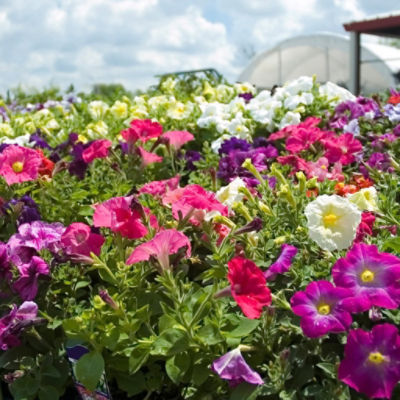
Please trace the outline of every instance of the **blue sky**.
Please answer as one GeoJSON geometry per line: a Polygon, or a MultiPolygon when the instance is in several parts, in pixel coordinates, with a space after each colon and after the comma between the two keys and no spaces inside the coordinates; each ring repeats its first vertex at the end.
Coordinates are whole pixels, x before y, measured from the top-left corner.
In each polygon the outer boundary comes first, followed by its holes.
{"type": "Polygon", "coordinates": [[[187,69],[214,67],[233,81],[249,61],[248,54],[268,49],[281,40],[297,35],[325,31],[344,33],[341,23],[379,13],[386,13],[400,8],[399,0],[184,0],[0,0],[0,93],[19,84],[29,87],[41,87],[55,84],[64,88],[71,82],[81,89],[86,89],[95,83],[123,83],[128,89],[143,88],[152,83],[156,74],[187,69]]]}

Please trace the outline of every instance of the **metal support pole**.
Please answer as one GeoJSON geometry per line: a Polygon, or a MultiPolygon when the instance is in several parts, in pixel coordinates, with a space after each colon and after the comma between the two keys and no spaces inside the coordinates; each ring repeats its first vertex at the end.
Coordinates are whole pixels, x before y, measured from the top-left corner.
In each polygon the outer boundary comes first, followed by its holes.
{"type": "Polygon", "coordinates": [[[350,68],[350,90],[354,95],[358,95],[360,91],[360,32],[351,31],[350,34],[350,60],[349,64],[350,68]]]}

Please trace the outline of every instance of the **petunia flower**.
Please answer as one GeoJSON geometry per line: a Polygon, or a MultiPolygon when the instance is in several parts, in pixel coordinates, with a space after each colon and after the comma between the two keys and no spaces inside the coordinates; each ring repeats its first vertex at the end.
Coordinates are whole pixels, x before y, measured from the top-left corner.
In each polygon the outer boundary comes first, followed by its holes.
{"type": "Polygon", "coordinates": [[[179,184],[180,176],[176,175],[175,177],[169,179],[157,181],[153,181],[145,184],[139,189],[139,193],[145,193],[150,194],[153,196],[161,196],[165,195],[169,191],[177,189],[179,184]]]}
{"type": "Polygon", "coordinates": [[[348,194],[346,197],[362,211],[378,212],[379,210],[377,203],[378,201],[378,197],[376,189],[372,186],[370,187],[361,189],[361,190],[356,192],[352,194],[348,194]]]}
{"type": "Polygon", "coordinates": [[[160,156],[156,154],[149,152],[142,147],[139,146],[137,149],[138,154],[141,158],[142,162],[141,164],[142,168],[143,168],[150,164],[155,163],[159,163],[163,161],[163,157],[160,156]]]}
{"type": "Polygon", "coordinates": [[[38,280],[40,276],[48,276],[50,272],[49,267],[45,261],[39,257],[33,256],[29,263],[18,267],[21,276],[17,279],[13,285],[13,289],[19,294],[22,300],[32,300],[36,297],[38,289],[38,280]]]}
{"type": "Polygon", "coordinates": [[[0,349],[5,350],[17,346],[21,343],[18,337],[19,335],[25,327],[38,321],[37,317],[38,307],[35,302],[25,301],[19,308],[14,304],[11,311],[0,319],[0,349]]]}
{"type": "Polygon", "coordinates": [[[292,263],[292,259],[297,255],[298,249],[294,246],[287,244],[283,244],[281,248],[281,253],[276,261],[272,264],[270,266],[264,273],[265,278],[270,281],[275,279],[278,274],[282,274],[288,271],[292,263]]]}
{"type": "Polygon", "coordinates": [[[343,288],[334,287],[329,281],[316,281],[310,283],[304,291],[296,292],[291,299],[291,306],[294,313],[301,317],[301,327],[305,335],[312,338],[320,337],[328,333],[337,333],[346,331],[350,326],[352,322],[352,318],[349,312],[344,309],[341,305],[342,300],[351,295],[351,291],[343,288]]]}
{"type": "Polygon", "coordinates": [[[373,327],[371,331],[365,331],[361,329],[350,330],[344,352],[344,358],[339,365],[338,378],[345,383],[357,391],[362,393],[371,398],[383,398],[390,399],[394,388],[400,380],[400,338],[396,326],[391,324],[385,323],[373,327]]]}
{"type": "Polygon", "coordinates": [[[121,132],[122,137],[129,143],[134,143],[139,140],[144,143],[149,140],[161,136],[163,129],[162,125],[157,122],[153,122],[148,119],[143,120],[139,119],[136,119],[131,121],[129,128],[121,132]]]}
{"type": "Polygon", "coordinates": [[[365,237],[368,236],[372,236],[373,234],[373,227],[376,219],[373,213],[369,212],[363,212],[362,215],[362,219],[357,229],[357,232],[356,237],[354,241],[356,243],[362,242],[365,237]]]}
{"type": "Polygon", "coordinates": [[[8,281],[10,281],[12,278],[11,266],[11,262],[10,258],[8,254],[8,249],[6,244],[0,241],[0,279],[8,281]]]}
{"type": "Polygon", "coordinates": [[[327,140],[324,140],[324,145],[326,149],[324,156],[328,159],[330,163],[334,163],[339,162],[343,165],[347,165],[353,163],[356,159],[355,154],[362,151],[362,145],[360,141],[355,138],[353,134],[349,133],[345,133],[337,137],[333,137],[327,140]]]}
{"type": "Polygon", "coordinates": [[[218,374],[221,378],[229,381],[229,385],[232,387],[236,386],[243,382],[247,382],[256,385],[262,385],[264,382],[258,373],[251,369],[241,354],[240,347],[230,351],[213,362],[211,367],[212,371],[218,374]]]}
{"type": "Polygon", "coordinates": [[[0,153],[0,174],[6,181],[8,185],[28,181],[37,180],[39,173],[39,169],[42,163],[42,160],[39,154],[35,150],[15,145],[10,145],[0,153]]]}
{"type": "Polygon", "coordinates": [[[90,163],[95,159],[100,158],[104,158],[108,157],[109,150],[113,143],[109,140],[103,139],[99,139],[101,140],[96,140],[90,143],[89,146],[84,149],[82,153],[82,158],[85,162],[89,164],[90,163]]]}
{"type": "Polygon", "coordinates": [[[355,238],[358,226],[361,221],[361,211],[346,198],[341,197],[337,195],[321,195],[307,205],[304,212],[307,219],[307,226],[309,230],[309,236],[323,249],[331,251],[344,249],[349,247],[355,238]]]}
{"type": "Polygon", "coordinates": [[[132,210],[131,207],[133,196],[129,196],[127,197],[115,197],[94,206],[95,210],[93,217],[93,225],[96,227],[105,227],[109,228],[114,232],[120,233],[121,235],[130,239],[137,239],[145,236],[148,232],[147,228],[142,224],[140,211],[132,210]]]}
{"type": "Polygon", "coordinates": [[[194,140],[194,136],[190,132],[184,131],[169,131],[162,134],[162,138],[167,138],[169,142],[169,144],[173,149],[178,150],[185,144],[190,141],[194,140]]]}
{"type": "Polygon", "coordinates": [[[72,256],[85,256],[90,257],[90,253],[94,253],[98,257],[100,254],[101,248],[105,240],[102,235],[92,232],[90,226],[79,222],[77,223],[73,223],[67,227],[60,239],[61,246],[62,246],[65,253],[72,256]]]}
{"type": "Polygon", "coordinates": [[[263,307],[269,306],[271,303],[271,295],[270,291],[266,285],[266,280],[260,268],[251,260],[240,257],[236,257],[228,262],[228,279],[230,283],[231,293],[233,297],[246,316],[251,319],[255,319],[260,317],[263,307]]]}
{"type": "Polygon", "coordinates": [[[186,248],[185,253],[186,257],[190,257],[191,253],[191,245],[189,240],[185,234],[174,229],[167,229],[156,234],[151,240],[136,247],[127,260],[127,266],[142,261],[148,261],[152,257],[156,258],[159,263],[162,270],[170,269],[169,255],[178,253],[179,249],[186,248]]]}
{"type": "Polygon", "coordinates": [[[400,305],[400,259],[394,255],[389,253],[380,253],[375,245],[369,245],[362,243],[356,243],[344,258],[340,258],[333,267],[332,272],[333,278],[336,286],[346,288],[351,290],[351,297],[347,298],[343,303],[346,308],[351,312],[362,312],[368,310],[373,306],[394,309],[400,305]]]}

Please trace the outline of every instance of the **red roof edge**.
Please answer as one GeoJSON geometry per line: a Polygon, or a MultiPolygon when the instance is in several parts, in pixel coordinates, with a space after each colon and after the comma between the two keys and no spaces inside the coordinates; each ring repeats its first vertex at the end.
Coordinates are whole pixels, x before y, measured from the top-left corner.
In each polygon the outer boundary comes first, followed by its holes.
{"type": "Polygon", "coordinates": [[[377,18],[372,20],[368,20],[356,22],[352,22],[344,24],[343,25],[346,31],[367,32],[384,30],[388,28],[400,27],[400,15],[395,16],[391,16],[382,18],[377,18]]]}

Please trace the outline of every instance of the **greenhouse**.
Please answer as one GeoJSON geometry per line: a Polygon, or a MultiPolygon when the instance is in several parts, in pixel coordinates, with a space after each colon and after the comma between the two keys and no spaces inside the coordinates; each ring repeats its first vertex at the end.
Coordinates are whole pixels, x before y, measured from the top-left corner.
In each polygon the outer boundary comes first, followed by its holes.
{"type": "MultiPolygon", "coordinates": [[[[321,33],[294,37],[281,42],[274,47],[257,55],[239,76],[239,81],[247,81],[261,88],[271,88],[275,85],[280,85],[301,75],[316,75],[320,82],[330,81],[345,87],[349,88],[349,53],[350,39],[345,35],[321,33]]],[[[400,76],[400,50],[391,46],[367,42],[361,44],[361,93],[372,93],[398,85],[400,76]]]]}

